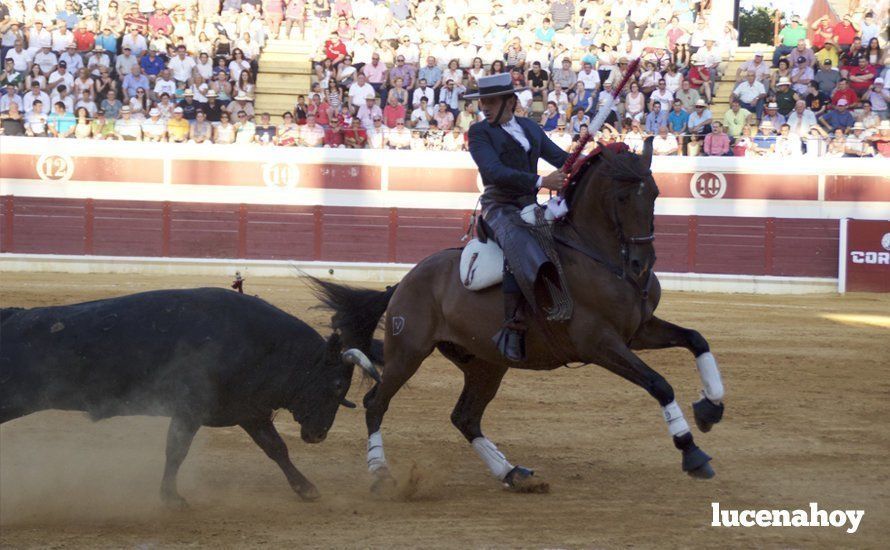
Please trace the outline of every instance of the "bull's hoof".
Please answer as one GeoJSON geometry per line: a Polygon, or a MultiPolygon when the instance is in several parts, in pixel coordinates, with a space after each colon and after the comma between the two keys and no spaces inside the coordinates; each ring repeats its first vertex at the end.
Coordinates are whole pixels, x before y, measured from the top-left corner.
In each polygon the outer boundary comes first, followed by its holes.
{"type": "Polygon", "coordinates": [[[171,494],[162,494],[162,503],[167,509],[175,511],[188,510],[190,507],[186,500],[178,494],[173,493],[171,494]]]}
{"type": "Polygon", "coordinates": [[[704,396],[698,401],[694,402],[692,406],[693,408],[695,421],[700,431],[707,433],[712,429],[713,425],[721,421],[724,410],[724,403],[716,404],[704,396]]]}
{"type": "Polygon", "coordinates": [[[305,486],[300,488],[296,491],[300,498],[304,501],[310,502],[315,501],[321,498],[321,494],[318,490],[313,484],[310,483],[305,486]]]}
{"type": "Polygon", "coordinates": [[[715,472],[709,463],[711,458],[699,448],[696,447],[688,452],[685,452],[683,456],[682,468],[686,473],[692,477],[700,479],[709,479],[715,477],[715,472]]]}
{"type": "Polygon", "coordinates": [[[519,466],[515,466],[507,475],[503,481],[505,487],[512,491],[520,493],[535,493],[540,494],[549,493],[550,489],[549,483],[534,475],[534,471],[519,466]]]}
{"type": "Polygon", "coordinates": [[[388,468],[384,467],[377,470],[373,473],[374,478],[370,489],[372,494],[378,497],[390,497],[395,496],[397,487],[397,482],[390,473],[388,468]]]}

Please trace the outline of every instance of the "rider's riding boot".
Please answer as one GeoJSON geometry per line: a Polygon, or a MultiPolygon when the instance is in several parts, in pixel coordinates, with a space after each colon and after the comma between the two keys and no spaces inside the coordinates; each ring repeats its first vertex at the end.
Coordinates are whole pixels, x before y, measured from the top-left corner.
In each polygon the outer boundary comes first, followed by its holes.
{"type": "Polygon", "coordinates": [[[527,329],[524,319],[522,308],[523,296],[521,292],[504,292],[505,322],[502,328],[493,338],[501,354],[511,361],[524,361],[526,357],[525,350],[525,334],[527,329]]]}

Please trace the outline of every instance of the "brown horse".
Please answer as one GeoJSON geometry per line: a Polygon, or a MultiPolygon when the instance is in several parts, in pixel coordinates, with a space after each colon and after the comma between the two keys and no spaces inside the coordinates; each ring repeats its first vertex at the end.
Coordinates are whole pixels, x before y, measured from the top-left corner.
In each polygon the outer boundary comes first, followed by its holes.
{"type": "Polygon", "coordinates": [[[396,286],[380,292],[314,280],[319,298],[334,311],[333,327],[343,332],[344,344],[374,355],[372,337],[382,315],[386,312],[382,383],[376,384],[365,396],[369,468],[375,478],[372,491],[393,484],[385,460],[380,428],[391,399],[436,347],[464,372],[464,388],[450,418],[499,480],[516,491],[545,491],[549,487],[530,470],[511,464],[481,432],[481,419],[509,367],[549,371],[572,362],[595,363],[644,388],[659,402],[675,445],[682,453],[682,470],[695,477],[711,478],[714,474],[709,457],[695,445],[688,425],[667,381],[631,351],[682,346],[694,353],[704,387],[702,399],[693,404],[695,420],[704,433],[722,418],[723,383],[707,342],[697,331],[676,326],[652,315],[660,300],[660,285],[652,270],[654,262],[654,202],[659,192],[650,170],[653,149],[649,138],[642,155],[603,149],[565,195],[571,211],[554,229],[560,257],[575,307],[571,319],[563,323],[546,322],[539,313],[527,335],[527,361],[514,363],[501,356],[490,337],[502,326],[502,295],[497,287],[475,292],[464,289],[459,276],[460,249],[443,250],[423,260],[396,286]]]}

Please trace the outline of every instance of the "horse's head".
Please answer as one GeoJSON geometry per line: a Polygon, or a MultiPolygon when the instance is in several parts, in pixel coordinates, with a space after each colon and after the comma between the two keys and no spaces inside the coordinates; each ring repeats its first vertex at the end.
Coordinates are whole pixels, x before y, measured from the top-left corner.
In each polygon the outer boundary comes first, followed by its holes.
{"type": "Polygon", "coordinates": [[[570,209],[570,219],[583,235],[599,240],[604,244],[617,241],[620,260],[637,277],[652,268],[655,260],[654,242],[654,204],[659,192],[651,172],[653,148],[651,137],[646,139],[643,154],[639,155],[627,151],[618,153],[604,147],[593,165],[567,193],[570,209]]]}

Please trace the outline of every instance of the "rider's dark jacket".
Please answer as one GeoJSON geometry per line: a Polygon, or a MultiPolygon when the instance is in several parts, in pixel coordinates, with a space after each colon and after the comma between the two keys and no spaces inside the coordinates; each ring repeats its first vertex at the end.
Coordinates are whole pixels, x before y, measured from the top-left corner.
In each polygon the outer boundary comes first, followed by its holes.
{"type": "Polygon", "coordinates": [[[535,202],[538,191],[536,187],[538,159],[542,158],[557,168],[561,168],[569,155],[548,138],[540,126],[528,118],[515,117],[531,147],[527,153],[520,143],[504,129],[484,121],[473,124],[469,129],[469,150],[481,174],[484,190],[481,201],[484,220],[494,233],[495,239],[503,250],[507,262],[520,288],[530,304],[535,305],[533,290],[541,267],[550,261],[520,215],[520,209],[535,202]]]}
{"type": "Polygon", "coordinates": [[[532,120],[522,117],[514,118],[522,128],[531,148],[527,154],[521,145],[500,126],[493,126],[486,120],[471,125],[468,132],[469,150],[479,169],[485,189],[481,199],[483,210],[487,210],[491,204],[511,205],[521,208],[535,202],[538,158],[542,158],[552,165],[558,168],[562,167],[568,155],[546,136],[542,128],[532,120]]]}

